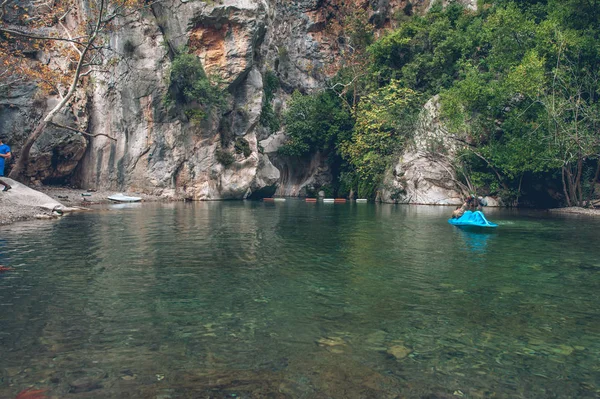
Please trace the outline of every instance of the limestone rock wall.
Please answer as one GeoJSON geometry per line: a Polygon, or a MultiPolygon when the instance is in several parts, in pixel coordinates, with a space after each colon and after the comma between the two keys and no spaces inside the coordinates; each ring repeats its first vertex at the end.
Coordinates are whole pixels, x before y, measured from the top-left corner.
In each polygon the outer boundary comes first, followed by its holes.
{"type": "Polygon", "coordinates": [[[396,203],[448,205],[461,205],[467,189],[461,185],[456,176],[452,163],[457,150],[456,143],[450,138],[439,120],[439,98],[436,96],[427,102],[420,116],[420,123],[413,137],[413,141],[399,158],[394,166],[387,171],[380,192],[380,198],[381,202],[396,203]]]}
{"type": "MultiPolygon", "coordinates": [[[[72,175],[86,151],[88,142],[83,136],[68,130],[51,126],[47,128],[32,148],[30,155],[30,161],[27,167],[27,173],[34,184],[43,181],[63,182],[72,175]]],[[[26,84],[18,86],[7,92],[4,96],[0,95],[0,134],[4,135],[15,156],[19,154],[19,149],[33,129],[35,122],[42,117],[43,113],[54,105],[56,99],[39,96],[35,84],[26,84]]],[[[54,119],[64,126],[77,127],[81,123],[86,124],[86,118],[79,118],[73,110],[81,110],[82,104],[74,104],[73,108],[66,109],[54,119]]],[[[9,168],[14,159],[14,158],[9,161],[9,168]]]]}
{"type": "Polygon", "coordinates": [[[122,189],[201,200],[244,198],[263,188],[276,185],[279,175],[267,157],[258,152],[256,130],[262,106],[263,94],[262,76],[256,61],[256,50],[264,36],[268,4],[262,1],[225,1],[218,3],[167,1],[157,3],[152,12],[142,18],[133,18],[126,26],[111,37],[112,47],[121,48],[129,41],[135,49],[127,64],[120,65],[118,73],[101,79],[93,91],[93,107],[90,125],[93,132],[107,134],[117,141],[102,137],[94,138],[77,174],[78,180],[84,187],[122,189]],[[230,97],[225,116],[212,115],[201,123],[190,121],[184,116],[168,110],[164,104],[168,83],[168,73],[173,53],[185,48],[199,57],[208,73],[218,73],[226,83],[230,97]],[[244,138],[252,150],[250,155],[236,154],[232,148],[237,137],[244,138]],[[232,164],[225,166],[218,159],[219,151],[231,154],[236,158],[232,164]]]}
{"type": "MultiPolygon", "coordinates": [[[[307,162],[278,157],[277,150],[285,139],[285,131],[272,132],[260,122],[265,97],[263,80],[267,73],[275,73],[280,84],[272,102],[275,113],[281,114],[292,91],[296,89],[306,92],[322,87],[326,78],[335,73],[335,60],[339,50],[335,31],[330,28],[336,17],[335,12],[346,3],[336,0],[325,2],[318,0],[226,0],[212,1],[164,0],[119,22],[121,27],[109,35],[110,46],[122,55],[124,60],[107,73],[100,72],[93,75],[61,118],[63,124],[86,130],[94,137],[84,136],[61,129],[49,129],[34,149],[28,173],[33,181],[69,181],[87,188],[136,191],[151,194],[200,200],[254,198],[267,195],[301,195],[309,185],[328,183],[331,177],[325,162],[319,154],[307,162]],[[208,73],[218,74],[225,83],[228,96],[227,106],[222,115],[212,114],[203,122],[190,121],[183,113],[166,107],[164,101],[168,87],[168,73],[174,53],[186,50],[200,59],[208,73]],[[235,153],[235,143],[242,139],[249,147],[250,153],[235,153]],[[223,154],[233,155],[233,162],[223,162],[223,154]]],[[[410,202],[440,201],[452,188],[445,189],[438,196],[422,195],[424,185],[444,179],[443,170],[421,156],[418,144],[414,153],[408,153],[386,182],[382,197],[387,201],[410,202]],[[418,182],[419,188],[404,184],[407,180],[418,182]],[[442,175],[431,175],[424,171],[431,168],[442,175]]],[[[43,111],[54,99],[34,99],[36,93],[29,87],[23,87],[0,106],[0,130],[11,135],[11,143],[16,151],[43,111]]],[[[373,23],[379,28],[391,26],[393,14],[407,5],[405,0],[348,0],[348,5],[367,9],[373,23]]],[[[422,11],[429,6],[429,0],[413,2],[422,11]]]]}

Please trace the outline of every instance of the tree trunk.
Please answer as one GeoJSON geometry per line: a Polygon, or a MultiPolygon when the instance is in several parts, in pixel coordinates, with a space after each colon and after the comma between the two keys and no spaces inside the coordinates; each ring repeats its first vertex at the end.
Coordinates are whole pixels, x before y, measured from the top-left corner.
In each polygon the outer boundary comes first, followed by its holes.
{"type": "Polygon", "coordinates": [[[600,179],[600,159],[597,160],[597,165],[595,174],[593,179],[591,183],[591,188],[589,193],[588,202],[590,202],[591,203],[594,198],[595,193],[596,189],[596,182],[597,184],[599,177],[600,179]]]}
{"type": "Polygon", "coordinates": [[[572,207],[570,197],[567,188],[567,184],[565,178],[566,166],[563,166],[562,169],[562,178],[563,190],[567,204],[568,207],[572,207]]]}
{"type": "Polygon", "coordinates": [[[517,191],[515,203],[515,207],[518,207],[519,205],[519,199],[521,194],[522,180],[523,182],[524,173],[522,173],[519,180],[518,190],[517,191]]]}
{"type": "Polygon", "coordinates": [[[573,174],[571,170],[570,166],[567,166],[566,171],[567,181],[570,200],[573,206],[578,206],[576,190],[575,182],[573,174]]]}
{"type": "Polygon", "coordinates": [[[11,171],[9,177],[16,180],[22,179],[27,165],[31,148],[35,142],[40,136],[44,130],[51,122],[54,116],[66,106],[75,92],[78,86],[87,53],[92,47],[94,42],[100,31],[105,7],[105,0],[100,1],[100,7],[94,29],[83,49],[79,54],[78,62],[68,91],[58,104],[51,110],[48,113],[29,136],[21,149],[20,154],[15,163],[15,167],[11,171]]]}
{"type": "Polygon", "coordinates": [[[39,122],[39,123],[34,130],[29,136],[20,151],[20,155],[16,160],[15,164],[10,173],[8,177],[14,180],[21,181],[24,177],[24,175],[29,158],[31,148],[36,141],[44,131],[48,124],[45,119],[39,122]]]}
{"type": "Polygon", "coordinates": [[[576,193],[577,200],[578,206],[583,206],[583,193],[581,179],[582,174],[583,170],[583,161],[581,158],[578,160],[577,167],[577,173],[576,178],[574,183],[575,185],[574,190],[576,193]]]}

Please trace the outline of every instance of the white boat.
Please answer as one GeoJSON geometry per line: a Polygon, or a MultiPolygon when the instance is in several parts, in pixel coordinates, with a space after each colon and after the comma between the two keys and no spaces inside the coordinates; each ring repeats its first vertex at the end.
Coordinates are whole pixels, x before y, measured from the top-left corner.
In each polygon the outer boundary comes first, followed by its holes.
{"type": "Polygon", "coordinates": [[[286,198],[274,198],[273,201],[276,202],[285,202],[286,200],[286,198]]]}
{"type": "Polygon", "coordinates": [[[366,203],[369,201],[366,199],[356,199],[356,202],[359,203],[366,203]]]}
{"type": "Polygon", "coordinates": [[[334,203],[335,200],[332,198],[324,198],[323,201],[325,203],[334,203]]]}
{"type": "Polygon", "coordinates": [[[135,202],[141,202],[142,198],[141,197],[137,197],[127,196],[121,193],[117,193],[108,197],[109,200],[116,202],[124,203],[135,202]]]}

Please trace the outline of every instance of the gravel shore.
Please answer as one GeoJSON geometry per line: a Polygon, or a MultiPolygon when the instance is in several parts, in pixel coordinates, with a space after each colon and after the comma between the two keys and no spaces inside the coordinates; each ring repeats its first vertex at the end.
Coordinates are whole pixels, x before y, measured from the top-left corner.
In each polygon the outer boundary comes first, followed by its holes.
{"type": "MultiPolygon", "coordinates": [[[[89,192],[86,190],[66,187],[46,186],[33,188],[48,196],[64,205],[66,207],[74,207],[87,208],[94,205],[106,204],[110,202],[107,197],[116,193],[113,191],[99,191],[89,192]]],[[[52,218],[52,211],[33,204],[29,205],[17,204],[13,202],[9,196],[14,194],[13,190],[6,193],[0,191],[0,226],[7,225],[20,221],[44,218],[52,218]]],[[[165,201],[163,197],[127,192],[123,194],[134,196],[141,197],[143,202],[148,202],[165,201]]]]}
{"type": "MultiPolygon", "coordinates": [[[[35,189],[49,196],[65,205],[70,207],[74,206],[85,207],[93,205],[97,205],[111,203],[108,197],[117,193],[114,191],[89,191],[82,189],[53,186],[43,186],[41,187],[35,187],[35,189]]],[[[142,202],[147,202],[168,201],[162,197],[136,193],[134,192],[123,192],[123,194],[142,198],[142,202]]]]}

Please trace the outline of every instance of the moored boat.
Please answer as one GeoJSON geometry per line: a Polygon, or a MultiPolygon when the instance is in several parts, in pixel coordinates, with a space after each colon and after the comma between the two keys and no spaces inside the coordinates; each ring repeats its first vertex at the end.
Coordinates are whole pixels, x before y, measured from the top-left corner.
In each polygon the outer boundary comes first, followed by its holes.
{"type": "Polygon", "coordinates": [[[141,202],[143,198],[139,197],[127,196],[121,193],[118,193],[107,197],[110,201],[122,203],[137,202],[141,202]]]}

